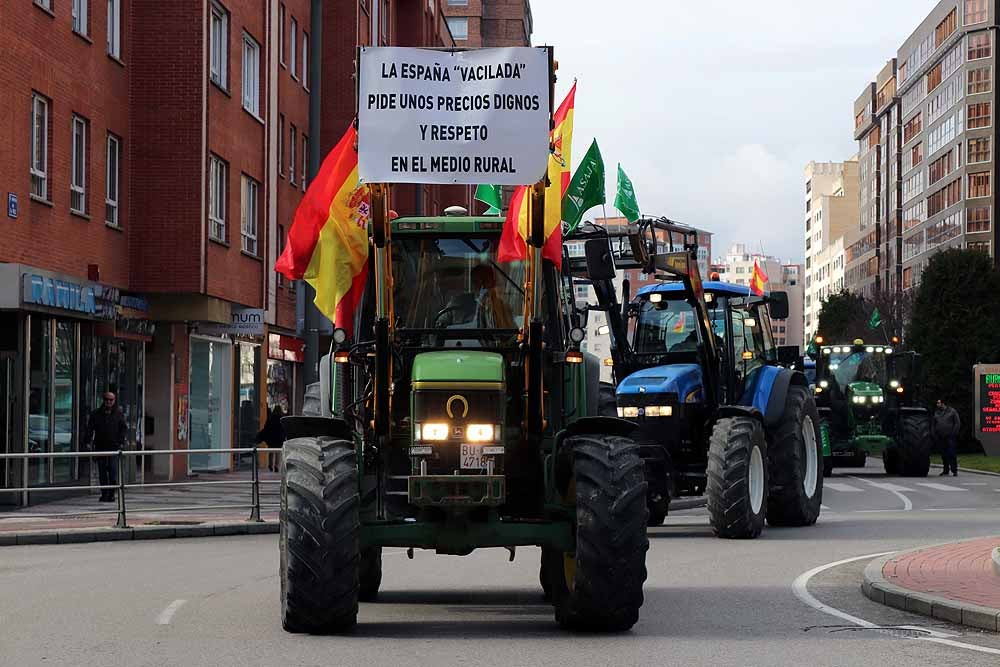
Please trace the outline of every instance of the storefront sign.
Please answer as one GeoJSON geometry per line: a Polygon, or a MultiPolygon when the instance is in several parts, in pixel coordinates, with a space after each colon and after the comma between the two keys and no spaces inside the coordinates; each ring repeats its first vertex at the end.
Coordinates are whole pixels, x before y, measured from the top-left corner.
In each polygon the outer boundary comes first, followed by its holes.
{"type": "Polygon", "coordinates": [[[97,309],[94,286],[36,274],[24,273],[23,278],[22,299],[23,303],[76,312],[93,316],[97,314],[97,309]]]}
{"type": "Polygon", "coordinates": [[[18,199],[17,195],[13,193],[8,193],[7,208],[7,216],[15,220],[18,216],[19,210],[18,199]]]}
{"type": "Polygon", "coordinates": [[[974,372],[976,380],[976,402],[975,406],[976,430],[975,435],[982,445],[987,455],[994,456],[1000,455],[1000,365],[994,364],[981,364],[974,367],[974,372]]]}
{"type": "Polygon", "coordinates": [[[240,336],[263,336],[264,332],[264,309],[243,309],[241,310],[234,310],[232,314],[231,329],[230,334],[240,336]]]}
{"type": "Polygon", "coordinates": [[[358,121],[358,172],[361,183],[412,183],[525,185],[537,182],[544,176],[549,159],[550,101],[550,58],[548,49],[529,47],[493,48],[451,52],[407,47],[362,47],[359,70],[358,121]]]}
{"type": "Polygon", "coordinates": [[[301,363],[304,362],[304,342],[300,339],[279,334],[271,333],[268,339],[268,357],[272,359],[290,361],[301,363]]]}

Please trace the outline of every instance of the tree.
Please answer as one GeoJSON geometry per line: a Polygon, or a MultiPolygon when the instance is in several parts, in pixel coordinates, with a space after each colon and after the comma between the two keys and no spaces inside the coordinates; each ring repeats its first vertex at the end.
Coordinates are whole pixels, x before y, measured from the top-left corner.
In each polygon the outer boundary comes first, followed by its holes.
{"type": "Polygon", "coordinates": [[[962,420],[963,438],[969,440],[972,432],[974,393],[973,364],[1000,361],[1000,309],[997,304],[1000,293],[1000,275],[989,256],[977,251],[950,249],[932,257],[923,273],[914,301],[909,338],[910,347],[922,354],[926,378],[925,397],[929,400],[940,398],[958,410],[962,420]]]}
{"type": "Polygon", "coordinates": [[[823,336],[827,342],[849,342],[857,338],[863,338],[870,333],[868,322],[871,314],[870,310],[862,296],[844,290],[830,296],[824,300],[818,317],[816,333],[823,336]]]}

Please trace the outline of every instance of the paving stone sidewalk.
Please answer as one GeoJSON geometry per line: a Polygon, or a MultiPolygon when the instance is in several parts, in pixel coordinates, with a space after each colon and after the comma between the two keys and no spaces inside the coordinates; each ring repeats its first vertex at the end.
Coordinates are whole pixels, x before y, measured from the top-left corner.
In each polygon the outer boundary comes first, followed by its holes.
{"type": "Polygon", "coordinates": [[[1000,544],[1000,537],[986,537],[965,541],[921,548],[876,559],[865,570],[863,588],[865,595],[875,601],[898,608],[961,624],[993,631],[1000,631],[1000,576],[994,568],[993,553],[1000,544]]]}

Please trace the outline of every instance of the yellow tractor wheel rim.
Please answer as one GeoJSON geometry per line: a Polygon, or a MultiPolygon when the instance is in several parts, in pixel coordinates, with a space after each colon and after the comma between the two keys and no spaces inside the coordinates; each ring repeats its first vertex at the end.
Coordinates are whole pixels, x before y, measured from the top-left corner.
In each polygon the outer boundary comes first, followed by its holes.
{"type": "Polygon", "coordinates": [[[568,591],[572,592],[575,588],[576,564],[575,553],[564,552],[563,557],[563,570],[566,586],[568,591]]]}

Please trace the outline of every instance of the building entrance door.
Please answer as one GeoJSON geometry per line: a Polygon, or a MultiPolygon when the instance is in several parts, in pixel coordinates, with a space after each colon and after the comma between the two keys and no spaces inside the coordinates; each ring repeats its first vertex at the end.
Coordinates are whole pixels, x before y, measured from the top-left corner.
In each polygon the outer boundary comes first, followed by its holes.
{"type": "MultiPolygon", "coordinates": [[[[22,453],[16,442],[16,426],[17,412],[15,402],[15,356],[11,353],[0,353],[0,454],[22,453]]],[[[18,488],[22,486],[23,461],[12,459],[0,460],[0,488],[18,488]]],[[[0,504],[17,504],[19,494],[3,493],[0,497],[0,504]]]]}

